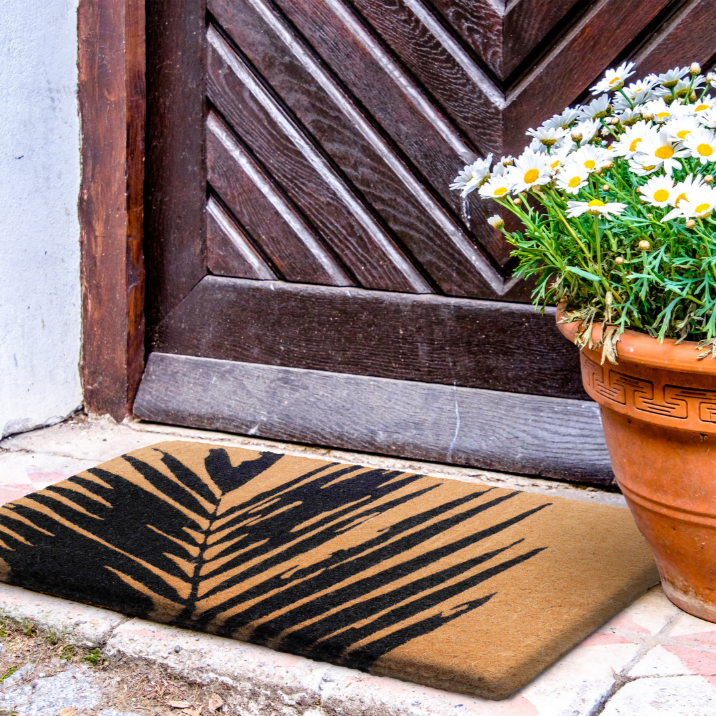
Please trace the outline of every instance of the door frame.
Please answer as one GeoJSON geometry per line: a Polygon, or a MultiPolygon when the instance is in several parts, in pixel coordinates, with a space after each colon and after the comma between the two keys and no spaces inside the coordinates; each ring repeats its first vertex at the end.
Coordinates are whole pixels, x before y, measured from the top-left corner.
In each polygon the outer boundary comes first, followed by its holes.
{"type": "Polygon", "coordinates": [[[81,375],[86,412],[110,416],[119,422],[131,415],[133,402],[144,368],[145,351],[144,340],[145,327],[144,306],[145,276],[143,249],[144,179],[146,98],[146,69],[145,0],[80,0],[78,10],[78,94],[81,128],[81,149],[82,167],[79,212],[81,231],[82,341],[81,375]]]}

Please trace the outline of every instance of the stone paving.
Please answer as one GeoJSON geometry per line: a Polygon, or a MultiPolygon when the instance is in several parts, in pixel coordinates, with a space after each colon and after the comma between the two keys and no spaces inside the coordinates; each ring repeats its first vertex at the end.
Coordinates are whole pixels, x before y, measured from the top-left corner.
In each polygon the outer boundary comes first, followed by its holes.
{"type": "MultiPolygon", "coordinates": [[[[64,640],[86,648],[98,647],[107,658],[157,664],[186,680],[230,689],[233,704],[223,712],[244,716],[417,716],[457,714],[476,716],[716,716],[716,626],[683,613],[670,603],[658,586],[590,636],[535,681],[506,701],[494,702],[449,693],[391,679],[377,677],[230,640],[151,623],[0,584],[0,615],[21,624],[30,621],[39,628],[61,634],[64,640]]],[[[479,482],[586,500],[624,504],[620,495],[543,480],[321,449],[134,422],[120,426],[105,420],[78,420],[0,441],[0,504],[64,478],[124,452],[167,439],[203,440],[282,451],[479,482]]],[[[23,664],[21,668],[0,684],[0,713],[22,716],[71,716],[72,709],[104,716],[122,716],[108,709],[96,710],[101,682],[93,670],[73,665],[51,676],[37,677],[23,664]]],[[[134,716],[147,716],[147,708],[134,716]]]]}

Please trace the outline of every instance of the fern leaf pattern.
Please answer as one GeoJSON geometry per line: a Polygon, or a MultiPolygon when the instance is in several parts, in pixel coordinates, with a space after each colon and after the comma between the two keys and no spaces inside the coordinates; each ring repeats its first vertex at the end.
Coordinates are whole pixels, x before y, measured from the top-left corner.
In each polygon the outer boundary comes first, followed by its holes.
{"type": "Polygon", "coordinates": [[[495,597],[495,578],[541,556],[546,546],[526,545],[520,527],[551,504],[546,500],[527,509],[514,498],[523,493],[379,469],[193,443],[166,443],[128,454],[0,508],[0,577],[15,584],[103,606],[129,614],[231,637],[367,671],[390,652],[484,606],[495,597]]]}

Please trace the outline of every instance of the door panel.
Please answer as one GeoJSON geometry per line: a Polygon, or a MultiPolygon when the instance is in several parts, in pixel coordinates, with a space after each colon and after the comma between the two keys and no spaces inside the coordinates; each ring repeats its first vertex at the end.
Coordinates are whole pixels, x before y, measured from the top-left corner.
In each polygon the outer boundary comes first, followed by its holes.
{"type": "Polygon", "coordinates": [[[485,221],[497,208],[473,195],[463,201],[448,186],[462,164],[484,155],[519,152],[526,143],[525,130],[584,96],[606,67],[633,58],[640,74],[698,60],[707,68],[716,53],[708,0],[513,0],[213,0],[148,0],[147,271],[150,367],[137,400],[137,415],[187,424],[245,430],[252,420],[249,379],[262,381],[267,410],[257,434],[485,466],[564,477],[571,469],[576,479],[606,479],[604,445],[585,453],[583,428],[563,418],[579,403],[592,434],[599,434],[598,413],[581,388],[576,350],[558,335],[550,310],[542,317],[528,306],[530,286],[513,278],[509,245],[485,221]],[[476,411],[503,401],[516,422],[521,410],[528,421],[513,434],[514,448],[497,461],[492,447],[503,444],[504,421],[470,419],[474,434],[455,452],[456,434],[393,410],[384,427],[405,433],[398,438],[376,437],[370,410],[386,410],[392,393],[399,405],[427,406],[434,396],[437,416],[447,411],[451,389],[476,411]],[[222,375],[239,393],[200,408],[184,382],[191,368],[215,381],[222,375]],[[289,408],[307,389],[329,392],[334,398],[289,408]],[[306,405],[311,405],[313,426],[334,421],[331,430],[305,428],[306,405]],[[351,405],[351,385],[364,406],[363,415],[351,405]],[[559,439],[542,444],[539,436],[558,430],[559,439]]]}

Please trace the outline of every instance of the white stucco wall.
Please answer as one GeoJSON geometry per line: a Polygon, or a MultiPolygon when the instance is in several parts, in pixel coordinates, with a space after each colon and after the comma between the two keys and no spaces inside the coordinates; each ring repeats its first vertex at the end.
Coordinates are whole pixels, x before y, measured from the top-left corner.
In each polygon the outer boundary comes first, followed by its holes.
{"type": "Polygon", "coordinates": [[[0,436],[55,422],[71,414],[81,403],[79,372],[81,315],[79,269],[79,227],[77,209],[80,175],[80,142],[77,96],[77,0],[0,0],[0,436]]]}

